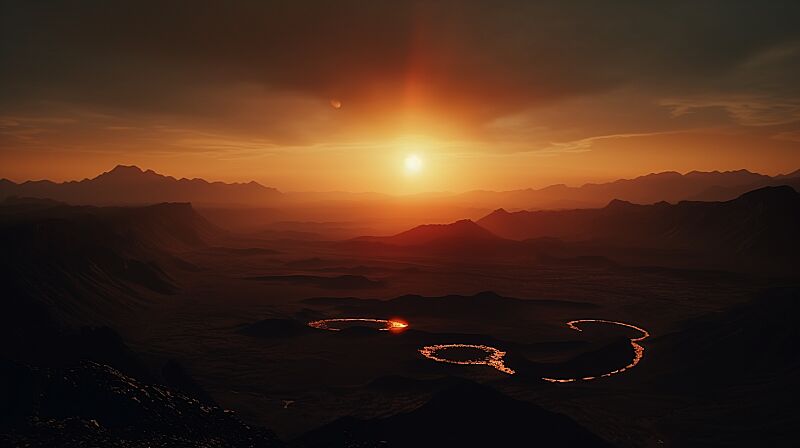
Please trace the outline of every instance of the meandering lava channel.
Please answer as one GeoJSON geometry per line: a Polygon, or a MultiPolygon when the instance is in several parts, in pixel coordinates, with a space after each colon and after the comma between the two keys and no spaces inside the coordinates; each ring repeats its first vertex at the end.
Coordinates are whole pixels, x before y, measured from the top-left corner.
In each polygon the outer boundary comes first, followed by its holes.
{"type": "Polygon", "coordinates": [[[426,346],[419,350],[422,355],[434,361],[448,363],[466,365],[488,365],[500,371],[511,375],[516,372],[504,365],[503,358],[507,353],[491,346],[466,344],[445,344],[439,345],[426,346]],[[440,357],[439,352],[451,349],[459,349],[457,348],[476,349],[486,352],[487,356],[481,359],[467,360],[457,360],[440,357]]]}
{"type": "MultiPolygon", "coordinates": [[[[473,344],[440,344],[422,347],[418,352],[430,360],[446,363],[464,365],[488,365],[504,373],[511,375],[517,373],[503,363],[506,352],[490,346],[473,344]],[[473,349],[485,352],[486,356],[482,358],[461,360],[444,357],[441,352],[451,349],[473,349]]],[[[581,319],[567,322],[566,324],[570,329],[581,332],[580,324],[587,323],[598,323],[622,326],[638,331],[642,335],[629,339],[634,351],[634,358],[628,365],[600,375],[575,378],[541,378],[545,381],[556,383],[566,383],[580,381],[587,381],[610,376],[626,371],[637,365],[643,357],[644,347],[638,343],[651,335],[645,330],[632,324],[615,321],[599,319],[581,319]]],[[[391,319],[357,318],[333,318],[308,322],[308,326],[313,328],[331,331],[342,331],[338,324],[351,324],[355,323],[376,324],[383,325],[377,330],[384,331],[401,331],[409,327],[408,323],[399,320],[391,319]]]]}
{"type": "Polygon", "coordinates": [[[582,323],[600,323],[617,325],[633,329],[641,333],[639,337],[630,339],[630,343],[634,350],[634,358],[629,364],[619,369],[596,376],[589,376],[578,378],[541,378],[546,381],[556,383],[566,383],[580,381],[587,381],[610,376],[621,373],[634,367],[641,361],[644,351],[644,347],[637,343],[651,336],[648,332],[640,327],[622,322],[598,319],[580,319],[567,322],[567,326],[572,329],[580,332],[582,330],[577,326],[582,323]]]}
{"type": "Polygon", "coordinates": [[[319,329],[333,331],[340,331],[342,328],[337,327],[337,324],[351,324],[355,323],[374,324],[379,324],[384,326],[377,329],[383,331],[402,331],[408,327],[408,323],[397,320],[365,318],[335,318],[333,319],[326,319],[308,322],[308,326],[319,329]]]}

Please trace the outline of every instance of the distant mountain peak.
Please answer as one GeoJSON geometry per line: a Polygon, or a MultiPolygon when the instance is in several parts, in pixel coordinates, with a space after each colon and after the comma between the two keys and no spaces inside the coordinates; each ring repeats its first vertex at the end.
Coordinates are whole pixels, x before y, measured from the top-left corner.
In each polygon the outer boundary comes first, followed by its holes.
{"type": "Polygon", "coordinates": [[[457,227],[455,226],[467,227],[478,226],[475,222],[470,219],[462,219],[449,224],[445,224],[445,226],[450,226],[457,227]]]}
{"type": "Polygon", "coordinates": [[[93,178],[59,183],[48,181],[29,181],[22,184],[15,184],[11,182],[0,182],[0,197],[15,196],[53,199],[75,205],[135,205],[154,204],[164,202],[186,202],[217,205],[228,204],[262,204],[281,195],[275,188],[266,187],[254,181],[246,183],[209,182],[201,178],[189,179],[179,179],[161,174],[151,169],[143,170],[135,165],[120,165],[93,178]]]}
{"type": "Polygon", "coordinates": [[[676,171],[664,171],[662,172],[658,172],[650,173],[646,175],[640,177],[678,177],[683,176],[682,174],[676,171]]]}
{"type": "Polygon", "coordinates": [[[160,177],[164,177],[150,170],[144,171],[136,165],[118,165],[109,171],[104,172],[97,176],[91,180],[114,179],[137,179],[146,175],[151,177],[154,175],[160,177]]]}
{"type": "Polygon", "coordinates": [[[137,166],[135,165],[128,165],[118,164],[109,172],[122,172],[126,171],[131,172],[142,172],[143,170],[137,166]]]}
{"type": "Polygon", "coordinates": [[[384,242],[391,244],[406,245],[420,245],[434,242],[455,241],[477,241],[502,240],[486,229],[470,219],[463,219],[447,224],[427,224],[418,226],[406,231],[390,237],[379,237],[373,240],[384,242]]]}
{"type": "Polygon", "coordinates": [[[634,204],[628,201],[623,200],[619,199],[613,199],[607,204],[605,208],[620,208],[633,206],[634,204]]]}
{"type": "MultiPolygon", "coordinates": [[[[122,175],[143,174],[144,172],[142,169],[135,165],[116,165],[114,168],[107,172],[102,173],[100,176],[105,175],[122,175]]],[[[154,172],[151,170],[146,170],[149,172],[154,172]]]]}
{"type": "Polygon", "coordinates": [[[781,174],[774,177],[780,179],[787,178],[800,177],[800,168],[796,170],[785,174],[781,174]]]}

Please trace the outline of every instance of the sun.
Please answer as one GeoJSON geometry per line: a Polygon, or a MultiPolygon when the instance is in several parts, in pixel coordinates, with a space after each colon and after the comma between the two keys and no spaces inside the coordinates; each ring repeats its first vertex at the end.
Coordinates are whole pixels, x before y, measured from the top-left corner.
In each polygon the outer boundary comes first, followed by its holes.
{"type": "Polygon", "coordinates": [[[423,165],[423,161],[419,156],[415,154],[411,154],[405,158],[404,165],[406,173],[411,174],[416,174],[422,171],[423,165]]]}

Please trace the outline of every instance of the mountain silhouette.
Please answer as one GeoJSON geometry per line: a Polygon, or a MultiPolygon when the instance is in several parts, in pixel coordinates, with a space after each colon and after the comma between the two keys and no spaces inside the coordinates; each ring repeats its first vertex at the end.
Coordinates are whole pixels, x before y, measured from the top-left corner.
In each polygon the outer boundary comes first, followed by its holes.
{"type": "Polygon", "coordinates": [[[728,186],[716,185],[705,190],[699,194],[688,197],[687,200],[708,201],[716,201],[725,200],[737,197],[747,192],[768,186],[778,186],[787,185],[800,192],[800,170],[788,174],[776,176],[770,180],[765,182],[761,181],[756,183],[750,184],[728,186]]]}
{"type": "Polygon", "coordinates": [[[464,219],[450,224],[431,224],[421,225],[393,236],[385,237],[363,237],[358,239],[362,241],[369,241],[400,246],[415,246],[460,243],[464,244],[475,243],[498,242],[503,240],[471,220],[464,219]]]}
{"type": "Polygon", "coordinates": [[[584,243],[614,247],[676,251],[687,254],[696,254],[708,259],[711,264],[733,264],[768,270],[770,266],[787,267],[800,249],[800,243],[796,237],[796,229],[800,227],[800,194],[788,186],[762,188],[749,192],[731,201],[719,202],[684,201],[677,204],[662,202],[649,205],[639,205],[615,199],[603,208],[592,209],[508,212],[500,209],[477,221],[480,225],[503,237],[518,240],[557,238],[567,242],[584,243]]]}
{"type": "Polygon", "coordinates": [[[684,201],[677,204],[662,202],[649,205],[640,205],[620,200],[612,200],[604,208],[591,209],[507,212],[501,208],[478,221],[479,225],[498,235],[516,240],[547,237],[553,237],[568,240],[604,240],[649,246],[672,245],[687,246],[730,243],[742,250],[756,247],[770,239],[789,238],[800,221],[800,195],[789,186],[767,187],[749,192],[731,201],[719,202],[684,201]]]}
{"type": "Polygon", "coordinates": [[[493,208],[501,207],[516,209],[555,209],[600,207],[615,199],[619,199],[635,203],[646,204],[662,201],[677,202],[694,198],[715,201],[732,199],[745,192],[765,186],[771,186],[788,183],[787,179],[800,180],[800,175],[796,172],[774,178],[745,170],[717,172],[708,172],[694,171],[684,174],[670,171],[650,174],[630,179],[624,179],[603,183],[588,183],[578,187],[573,187],[560,184],[538,189],[528,189],[498,192],[488,191],[474,191],[457,195],[453,200],[478,205],[484,205],[493,208]]]}
{"type": "MultiPolygon", "coordinates": [[[[77,205],[139,205],[166,202],[190,202],[198,206],[265,206],[280,200],[294,204],[335,204],[336,208],[382,204],[396,199],[389,195],[373,193],[322,192],[281,194],[278,190],[254,182],[244,183],[209,182],[202,179],[178,179],[134,166],[120,165],[91,179],[59,183],[43,180],[16,183],[6,179],[0,179],[0,199],[12,196],[53,199],[77,205]]],[[[500,207],[511,209],[557,209],[599,207],[614,199],[619,199],[639,204],[647,204],[660,201],[677,202],[685,200],[721,201],[733,199],[745,192],[766,186],[789,185],[800,188],[800,170],[772,177],[744,170],[703,172],[693,171],[685,174],[669,171],[601,183],[589,183],[576,187],[559,184],[537,189],[532,188],[506,191],[471,191],[457,194],[443,193],[417,195],[413,198],[434,207],[431,211],[459,208],[489,210],[500,207]]]]}
{"type": "Polygon", "coordinates": [[[255,182],[245,183],[233,183],[211,182],[201,179],[178,179],[148,170],[144,171],[135,166],[118,165],[113,169],[94,178],[60,183],[45,180],[39,181],[27,181],[18,184],[4,179],[0,182],[0,199],[11,196],[53,199],[75,205],[140,205],[167,202],[188,202],[207,205],[254,204],[261,204],[282,195],[276,189],[263,186],[255,182]]]}

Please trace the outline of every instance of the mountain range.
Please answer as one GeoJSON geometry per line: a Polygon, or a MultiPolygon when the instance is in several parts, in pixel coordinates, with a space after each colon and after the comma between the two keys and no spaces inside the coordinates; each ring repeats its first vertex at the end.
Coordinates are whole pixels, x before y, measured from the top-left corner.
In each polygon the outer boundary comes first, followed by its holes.
{"type": "Polygon", "coordinates": [[[615,199],[604,207],[596,209],[523,211],[510,212],[500,209],[477,221],[478,225],[501,237],[518,240],[550,237],[570,241],[600,241],[621,245],[641,247],[662,247],[686,249],[705,249],[728,253],[732,251],[744,254],[757,252],[761,255],[784,253],[787,248],[797,245],[796,232],[800,225],[800,194],[788,186],[762,188],[746,193],[733,200],[720,202],[682,201],[676,204],[661,202],[649,205],[641,205],[615,199]]]}
{"type": "MultiPolygon", "coordinates": [[[[631,179],[622,179],[605,183],[588,183],[581,186],[552,185],[544,188],[503,191],[473,191],[462,193],[428,193],[398,197],[384,194],[337,192],[283,193],[255,182],[243,183],[208,182],[202,179],[178,179],[134,166],[120,165],[94,178],[60,183],[44,180],[16,183],[6,179],[0,179],[0,199],[12,196],[54,199],[75,205],[140,205],[167,202],[190,202],[196,206],[209,207],[243,206],[258,207],[303,207],[326,211],[322,214],[335,214],[336,209],[344,209],[355,212],[375,210],[386,213],[378,204],[390,204],[394,207],[407,207],[409,202],[429,206],[425,213],[440,213],[446,209],[472,210],[476,212],[502,208],[514,210],[581,208],[601,207],[614,199],[644,204],[661,201],[676,202],[684,200],[720,201],[733,199],[746,192],[766,186],[789,185],[800,189],[800,170],[783,175],[769,176],[744,170],[703,172],[695,171],[684,174],[673,172],[653,173],[631,179]]],[[[329,216],[316,218],[311,220],[331,220],[329,216]]]]}
{"type": "Polygon", "coordinates": [[[549,186],[541,189],[528,189],[498,192],[488,191],[472,191],[455,196],[453,200],[457,202],[463,201],[476,205],[485,205],[498,204],[491,208],[501,207],[511,209],[556,209],[601,207],[615,198],[633,203],[648,204],[661,201],[674,202],[685,200],[720,201],[733,199],[746,192],[766,186],[789,185],[800,189],[800,170],[772,177],[744,170],[716,172],[693,171],[685,174],[672,171],[648,174],[631,179],[622,179],[605,183],[588,183],[578,187],[574,187],[561,184],[549,186]]]}
{"type": "Polygon", "coordinates": [[[629,261],[631,254],[636,253],[635,263],[665,263],[664,255],[683,266],[688,260],[693,267],[701,267],[771,270],[775,273],[784,273],[800,251],[800,243],[796,236],[800,223],[800,194],[790,186],[762,187],[744,194],[733,200],[720,202],[684,201],[673,204],[662,201],[648,206],[615,199],[602,208],[565,210],[509,211],[499,209],[476,221],[464,220],[442,225],[422,225],[392,236],[380,237],[362,237],[347,241],[354,249],[443,255],[453,259],[476,255],[500,259],[516,256],[535,256],[541,262],[562,257],[578,257],[584,261],[598,257],[619,261],[629,261]]]}
{"type": "Polygon", "coordinates": [[[194,204],[217,205],[252,205],[263,204],[282,195],[279,191],[254,182],[238,183],[209,182],[202,179],[178,179],[134,166],[120,165],[91,179],[58,183],[46,180],[15,183],[6,179],[0,179],[0,199],[11,196],[53,199],[75,205],[143,205],[167,202],[190,202],[194,204]]]}
{"type": "Polygon", "coordinates": [[[393,236],[383,237],[361,237],[356,240],[400,246],[413,246],[451,244],[474,244],[478,242],[497,243],[503,239],[470,220],[465,219],[448,224],[424,224],[393,236]]]}

